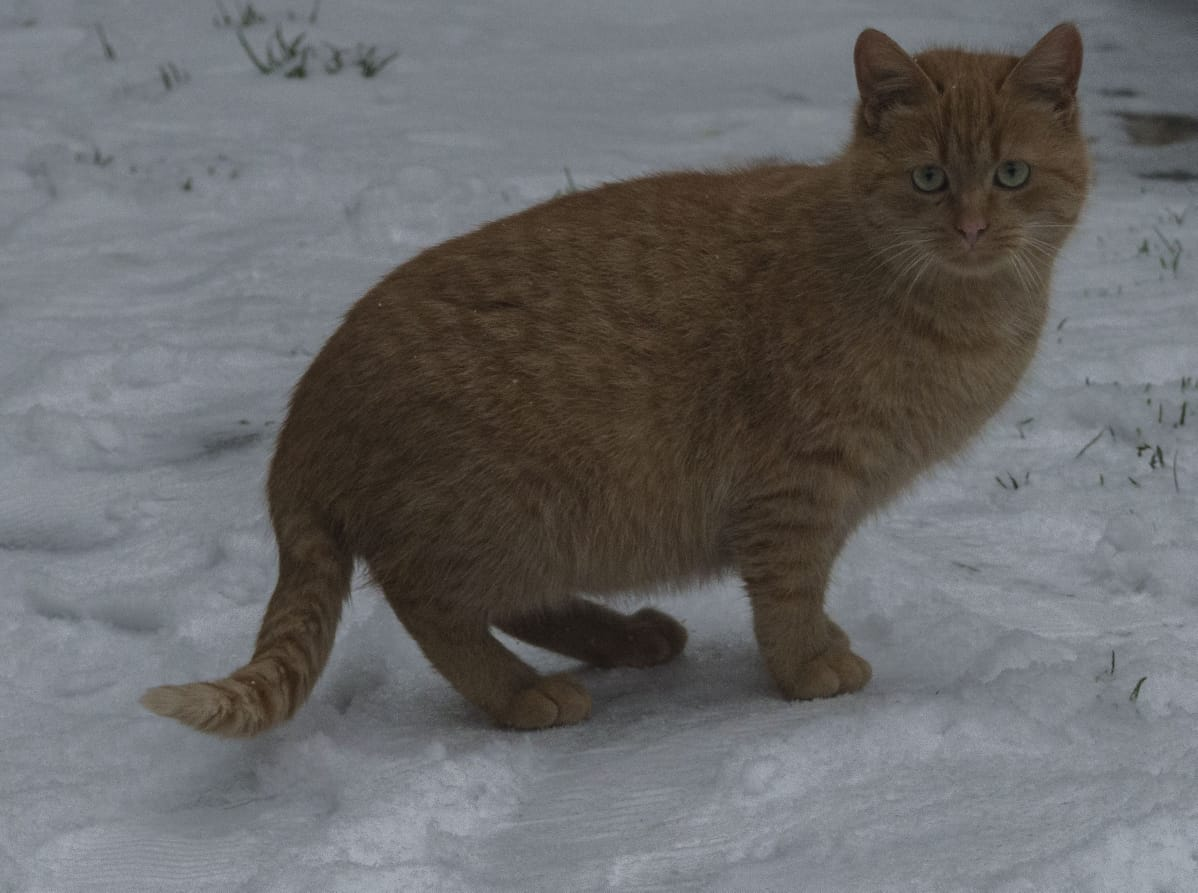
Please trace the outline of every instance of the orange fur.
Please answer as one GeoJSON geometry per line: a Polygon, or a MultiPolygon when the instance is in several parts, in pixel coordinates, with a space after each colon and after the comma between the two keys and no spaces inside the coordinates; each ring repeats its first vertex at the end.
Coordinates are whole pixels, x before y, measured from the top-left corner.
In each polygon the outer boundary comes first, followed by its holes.
{"type": "Polygon", "coordinates": [[[1082,208],[1089,171],[1074,95],[1083,52],[1076,28],[1061,24],[1023,57],[936,49],[912,58],[878,31],[862,33],[854,57],[861,96],[852,139],[839,158],[820,166],[771,164],[727,172],[663,174],[557,198],[430,249],[395,270],[355,305],[298,384],[271,468],[267,492],[280,549],[280,577],[250,663],[224,681],[155,688],[142,701],[151,709],[217,735],[252,735],[288,718],[308,694],[327,658],[354,559],[359,557],[431,662],[463,695],[504,726],[534,728],[582,720],[590,712],[590,696],[569,676],[541,677],[494,638],[490,626],[593,664],[647,666],[673,658],[686,642],[682,625],[655,610],[626,616],[583,598],[701,579],[733,567],[745,578],[761,652],[782,693],[791,699],[830,696],[862,688],[871,671],[823,610],[824,591],[835,556],[856,525],[928,467],[958,451],[1009,397],[1031,359],[1046,315],[1052,263],[1082,208]],[[1031,166],[1026,184],[1006,189],[995,181],[998,166],[1013,159],[1031,166]],[[945,175],[943,189],[921,193],[912,174],[927,165],[945,175]]]}

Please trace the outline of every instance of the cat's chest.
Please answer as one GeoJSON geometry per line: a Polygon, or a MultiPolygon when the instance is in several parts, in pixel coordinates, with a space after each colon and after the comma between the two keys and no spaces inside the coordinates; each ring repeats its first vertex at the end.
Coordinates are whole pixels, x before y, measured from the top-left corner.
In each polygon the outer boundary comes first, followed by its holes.
{"type": "Polygon", "coordinates": [[[901,339],[863,375],[877,395],[873,416],[891,436],[892,446],[918,464],[938,461],[958,451],[1007,401],[1020,381],[1034,353],[1034,342],[1029,339],[974,345],[965,347],[931,344],[914,339],[901,339]]]}
{"type": "Polygon", "coordinates": [[[811,392],[799,398],[821,416],[820,425],[841,447],[851,450],[875,477],[905,479],[959,451],[1012,395],[1034,355],[1036,336],[1031,332],[1020,336],[1008,335],[967,345],[908,331],[880,328],[863,331],[826,357],[834,372],[818,377],[831,385],[821,393],[811,392]]]}

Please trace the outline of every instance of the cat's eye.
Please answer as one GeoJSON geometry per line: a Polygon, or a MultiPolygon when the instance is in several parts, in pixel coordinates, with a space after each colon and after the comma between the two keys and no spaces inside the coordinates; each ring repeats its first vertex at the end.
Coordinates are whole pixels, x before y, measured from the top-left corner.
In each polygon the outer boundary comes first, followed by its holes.
{"type": "Polygon", "coordinates": [[[947,175],[943,168],[933,165],[927,165],[915,169],[912,173],[912,181],[917,190],[929,193],[940,191],[947,185],[947,175]]]}
{"type": "Polygon", "coordinates": [[[995,183],[1003,188],[1012,189],[1018,188],[1026,184],[1030,176],[1030,167],[1027,163],[1017,160],[1009,160],[1000,163],[995,173],[995,183]]]}

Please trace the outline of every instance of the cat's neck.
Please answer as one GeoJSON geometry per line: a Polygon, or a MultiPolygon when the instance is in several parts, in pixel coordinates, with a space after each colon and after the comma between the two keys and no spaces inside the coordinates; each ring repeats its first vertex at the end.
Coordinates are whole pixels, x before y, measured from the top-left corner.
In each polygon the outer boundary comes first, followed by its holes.
{"type": "Polygon", "coordinates": [[[1047,316],[1050,272],[1046,267],[1033,278],[1022,269],[1003,264],[987,275],[965,276],[939,269],[920,277],[897,275],[877,292],[887,304],[894,319],[912,331],[961,348],[983,348],[989,345],[1033,344],[1037,340],[1047,316]]]}

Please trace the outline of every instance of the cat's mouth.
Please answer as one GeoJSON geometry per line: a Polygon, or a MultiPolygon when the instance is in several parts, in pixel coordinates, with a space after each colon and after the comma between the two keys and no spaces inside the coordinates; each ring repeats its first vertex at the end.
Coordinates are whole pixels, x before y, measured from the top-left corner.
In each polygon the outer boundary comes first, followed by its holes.
{"type": "Polygon", "coordinates": [[[972,246],[958,238],[939,253],[941,263],[954,273],[967,276],[983,276],[994,272],[1005,264],[1009,259],[1010,251],[1002,246],[981,240],[972,246]]]}

